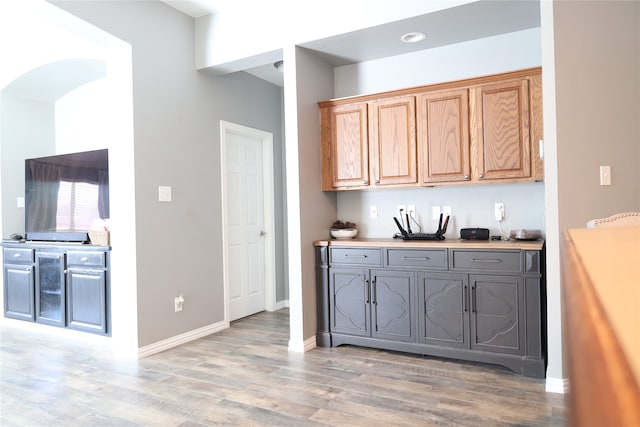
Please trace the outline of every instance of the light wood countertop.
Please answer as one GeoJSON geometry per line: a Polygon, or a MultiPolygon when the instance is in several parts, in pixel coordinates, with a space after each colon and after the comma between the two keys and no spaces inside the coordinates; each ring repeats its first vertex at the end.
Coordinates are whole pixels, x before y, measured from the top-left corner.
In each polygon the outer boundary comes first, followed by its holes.
{"type": "Polygon", "coordinates": [[[568,230],[565,237],[564,299],[563,303],[567,324],[564,335],[568,345],[570,390],[572,401],[572,419],[574,425],[640,425],[640,227],[618,227],[612,228],[568,230]]]}
{"type": "Polygon", "coordinates": [[[314,242],[314,246],[341,246],[374,247],[431,248],[453,248],[476,249],[494,249],[541,250],[545,244],[543,240],[528,241],[522,240],[497,241],[485,240],[462,240],[456,239],[434,240],[428,240],[422,241],[418,240],[406,241],[401,239],[385,238],[357,238],[355,239],[347,239],[323,240],[314,242]]]}

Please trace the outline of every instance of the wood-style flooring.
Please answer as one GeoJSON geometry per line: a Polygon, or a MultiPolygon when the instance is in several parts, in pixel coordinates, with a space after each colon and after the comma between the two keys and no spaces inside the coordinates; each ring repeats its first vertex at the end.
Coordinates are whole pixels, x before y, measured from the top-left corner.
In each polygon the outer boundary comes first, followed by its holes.
{"type": "Polygon", "coordinates": [[[527,378],[498,367],[348,346],[314,349],[304,354],[288,352],[288,313],[287,309],[276,312],[266,312],[234,322],[231,328],[141,360],[122,360],[86,344],[63,342],[57,337],[4,325],[0,331],[0,426],[211,426],[222,425],[263,426],[561,426],[565,424],[567,413],[563,395],[544,392],[544,380],[527,378]]]}

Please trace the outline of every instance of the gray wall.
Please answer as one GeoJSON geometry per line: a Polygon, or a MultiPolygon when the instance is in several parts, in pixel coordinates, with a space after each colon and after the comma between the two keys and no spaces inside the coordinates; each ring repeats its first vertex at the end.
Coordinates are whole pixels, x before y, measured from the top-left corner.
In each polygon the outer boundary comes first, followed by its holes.
{"type": "Polygon", "coordinates": [[[606,216],[623,211],[640,210],[640,124],[639,120],[640,72],[639,64],[640,28],[640,2],[604,1],[600,2],[554,2],[555,35],[557,133],[559,169],[559,204],[561,229],[584,226],[589,219],[606,216]],[[611,165],[613,185],[605,187],[599,185],[599,165],[611,165]]]}
{"type": "Polygon", "coordinates": [[[632,2],[605,1],[601,2],[542,2],[544,119],[546,148],[545,169],[545,194],[547,233],[547,303],[549,356],[548,377],[561,378],[566,374],[566,364],[571,362],[563,354],[562,337],[571,331],[562,331],[562,245],[564,233],[568,228],[583,228],[588,219],[607,216],[617,212],[640,210],[640,171],[637,166],[640,159],[640,107],[637,102],[640,94],[640,24],[640,3],[632,2]],[[600,187],[598,177],[598,165],[610,165],[612,169],[612,187],[600,187]]]}
{"type": "Polygon", "coordinates": [[[302,275],[301,279],[302,303],[304,313],[303,322],[303,337],[307,339],[314,337],[317,330],[316,320],[317,306],[316,302],[315,257],[313,241],[326,239],[327,220],[336,216],[336,198],[334,194],[320,192],[322,172],[320,133],[320,118],[317,102],[327,96],[332,90],[332,67],[309,51],[302,48],[296,48],[296,82],[298,130],[299,196],[299,205],[302,275]]]}
{"type": "MultiPolygon", "coordinates": [[[[274,133],[275,160],[281,158],[281,89],[242,72],[217,78],[194,71],[193,19],[160,2],[78,2],[62,1],[54,4],[99,27],[132,45],[133,65],[133,95],[136,209],[136,243],[137,251],[138,323],[138,343],[140,347],[225,320],[222,274],[220,160],[219,149],[219,120],[225,120],[274,133]],[[173,203],[157,203],[157,185],[171,185],[173,190],[173,203]],[[185,295],[185,311],[175,314],[173,308],[173,298],[179,294],[185,295]]],[[[278,295],[284,295],[283,285],[280,277],[278,295]]],[[[279,264],[283,262],[282,251],[278,250],[279,264]]],[[[282,188],[281,181],[276,183],[276,188],[282,188]]]]}

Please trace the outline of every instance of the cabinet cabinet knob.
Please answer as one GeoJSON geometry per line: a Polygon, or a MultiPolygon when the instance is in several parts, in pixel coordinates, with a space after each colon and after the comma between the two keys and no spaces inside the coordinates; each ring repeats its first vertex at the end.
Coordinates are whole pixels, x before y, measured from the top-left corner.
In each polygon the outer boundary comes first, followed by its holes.
{"type": "Polygon", "coordinates": [[[21,255],[18,253],[16,253],[12,256],[15,258],[19,258],[21,255]]]}
{"type": "Polygon", "coordinates": [[[481,173],[480,175],[479,173],[479,178],[483,178],[484,176],[485,175],[481,173]]]}
{"type": "Polygon", "coordinates": [[[464,175],[464,179],[467,180],[469,179],[469,175],[464,175]]]}
{"type": "Polygon", "coordinates": [[[86,257],[82,257],[80,260],[80,261],[85,262],[89,261],[88,260],[88,258],[86,257]]]}
{"type": "Polygon", "coordinates": [[[363,184],[366,185],[368,184],[368,181],[367,180],[363,180],[363,184]]]}

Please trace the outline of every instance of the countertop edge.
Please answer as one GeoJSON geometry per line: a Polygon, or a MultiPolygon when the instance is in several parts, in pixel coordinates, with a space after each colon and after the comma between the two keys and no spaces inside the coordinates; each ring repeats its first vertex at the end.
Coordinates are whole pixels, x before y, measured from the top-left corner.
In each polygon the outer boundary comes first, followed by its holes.
{"type": "Polygon", "coordinates": [[[478,240],[470,240],[450,239],[438,241],[407,241],[399,239],[383,238],[358,238],[354,239],[345,239],[319,240],[314,242],[314,246],[319,247],[333,246],[364,247],[387,247],[410,248],[442,248],[485,249],[537,250],[542,250],[544,246],[544,240],[527,241],[523,240],[496,241],[486,240],[482,241],[478,240]]]}

